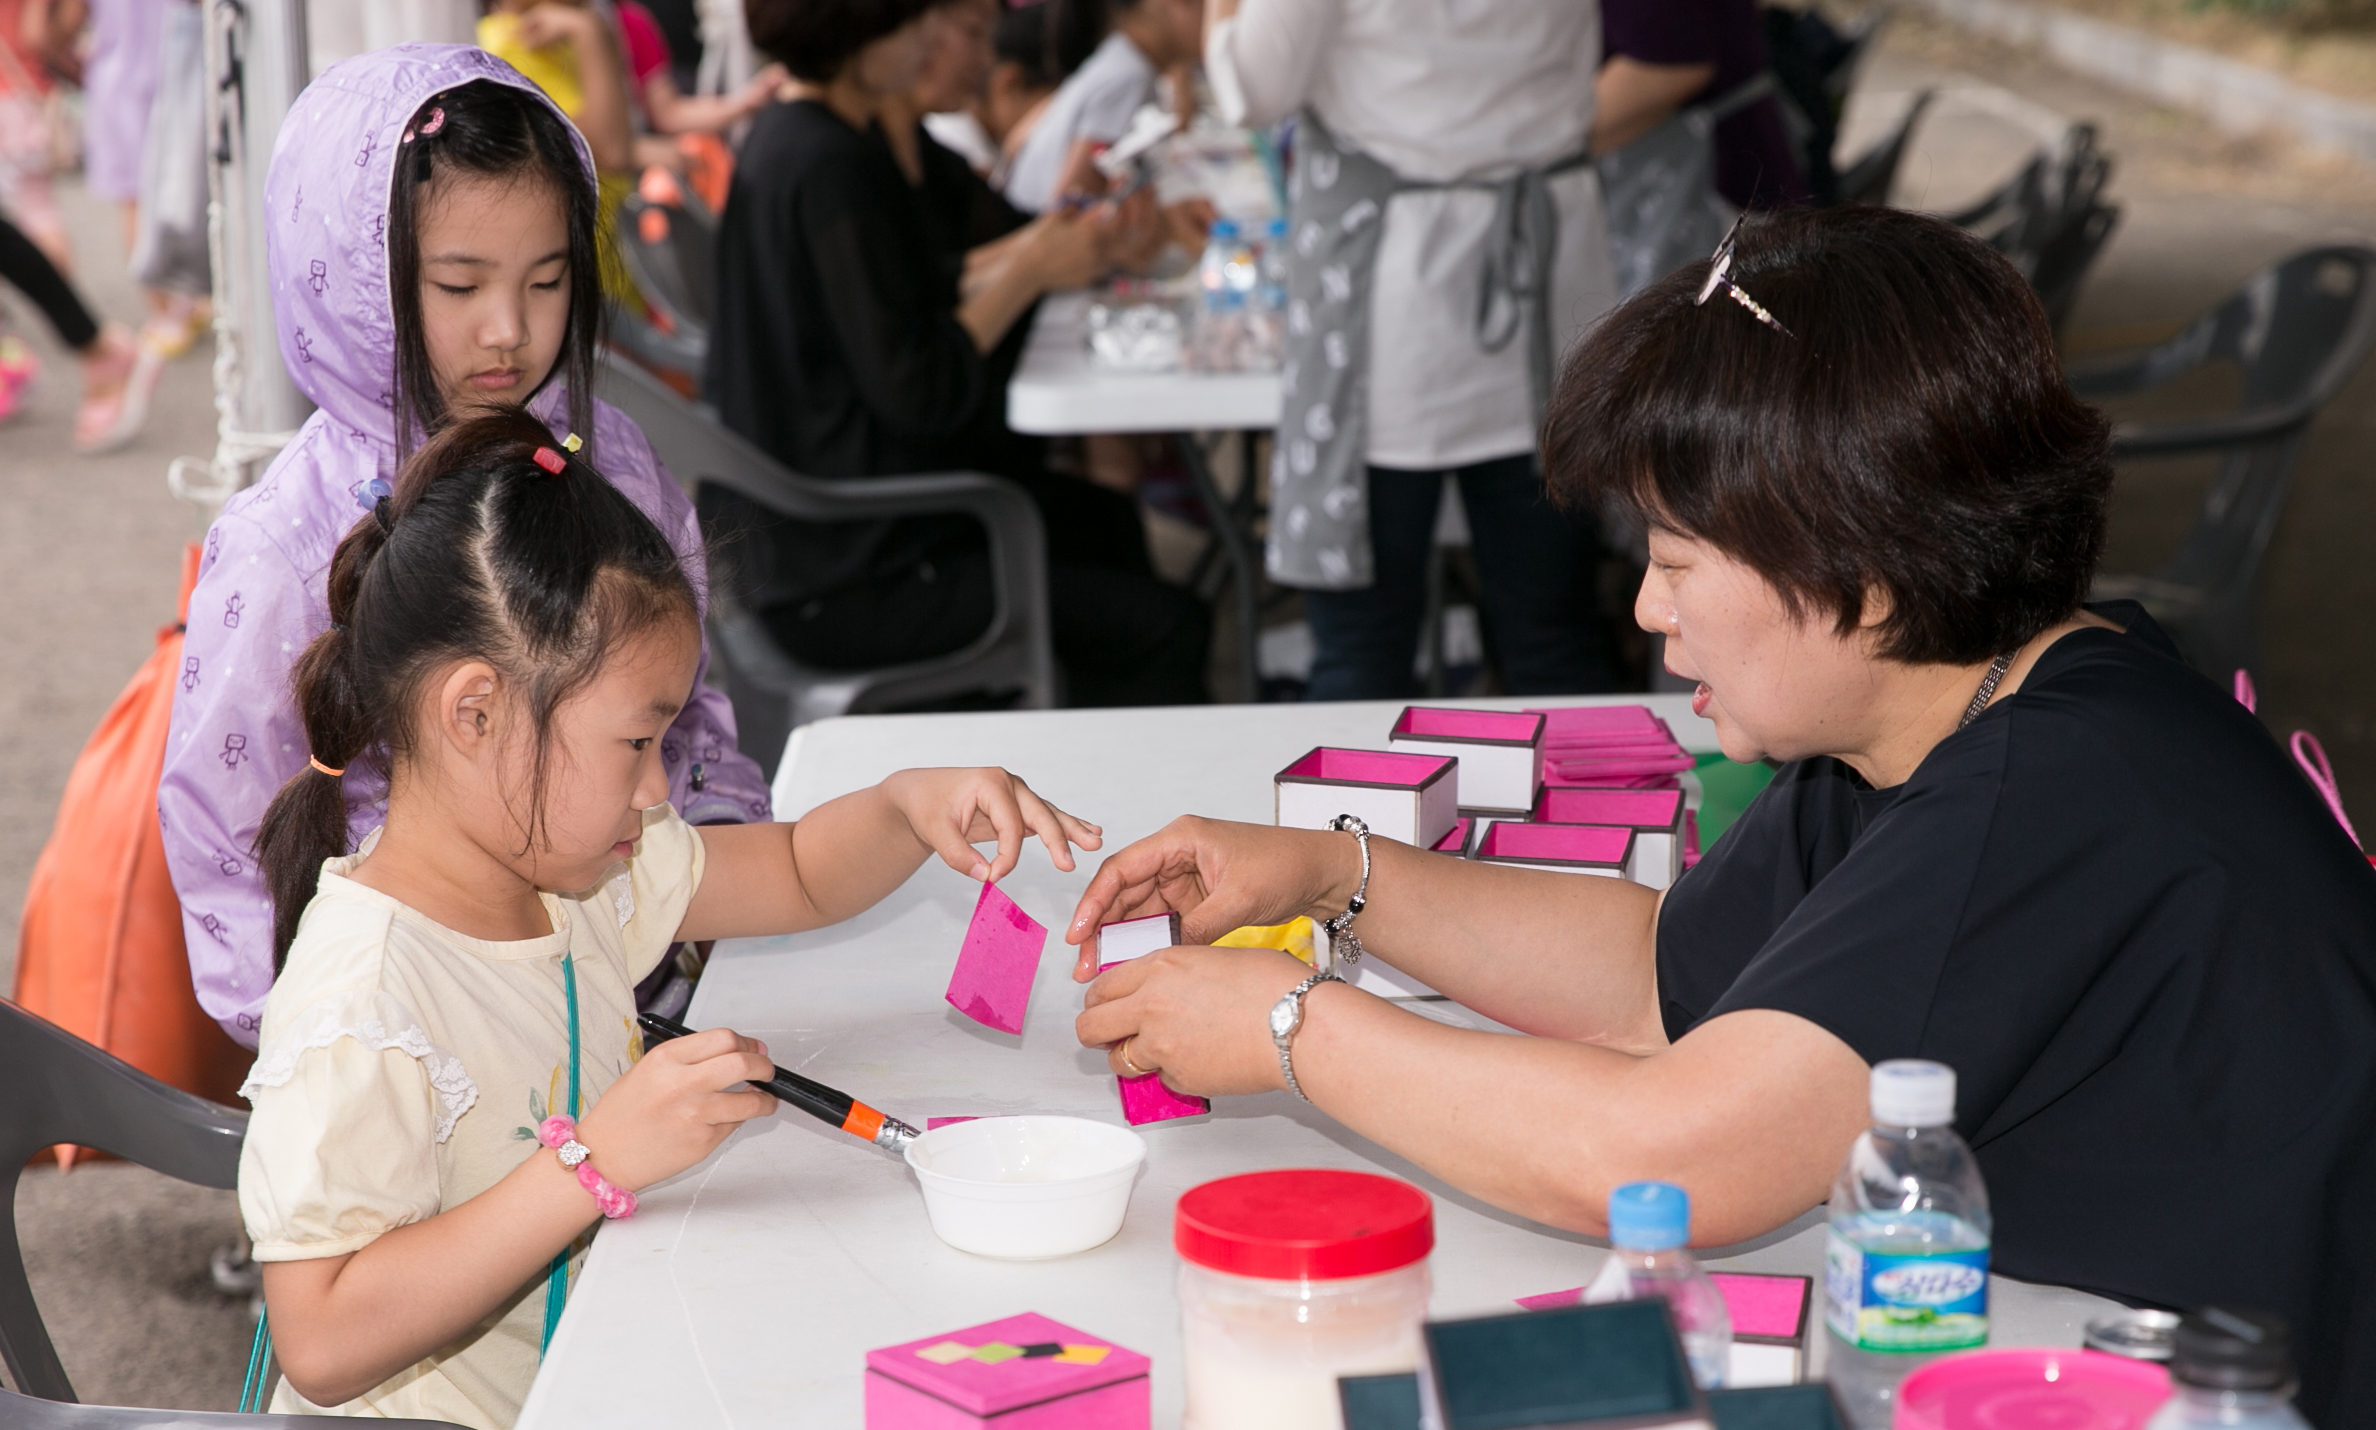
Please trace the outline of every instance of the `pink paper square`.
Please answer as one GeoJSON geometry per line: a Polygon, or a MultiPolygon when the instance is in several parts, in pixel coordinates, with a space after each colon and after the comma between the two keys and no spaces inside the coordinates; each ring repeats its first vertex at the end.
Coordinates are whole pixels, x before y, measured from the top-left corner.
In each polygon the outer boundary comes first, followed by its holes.
{"type": "Polygon", "coordinates": [[[1048,932],[992,884],[984,884],[945,996],[953,1007],[983,1025],[1019,1036],[1048,932]]]}
{"type": "Polygon", "coordinates": [[[1708,1277],[1724,1298],[1737,1336],[1796,1342],[1804,1337],[1812,1280],[1805,1276],[1714,1272],[1708,1277]]]}
{"type": "MultiPolygon", "coordinates": [[[[1139,1077],[1117,1076],[1117,1085],[1127,1122],[1134,1125],[1210,1113],[1210,1101],[1202,1097],[1175,1093],[1162,1084],[1159,1073],[1150,1073],[1139,1077]]],[[[1124,962],[1134,961],[1124,959],[1100,964],[1097,971],[1100,975],[1124,962]]]]}
{"type": "Polygon", "coordinates": [[[1581,1304],[1584,1288],[1578,1287],[1517,1298],[1516,1303],[1529,1310],[1553,1309],[1581,1304]]]}
{"type": "Polygon", "coordinates": [[[1140,1076],[1120,1076],[1117,1082],[1126,1121],[1133,1126],[1209,1113],[1212,1106],[1207,1098],[1174,1092],[1163,1084],[1159,1072],[1140,1076]]]}

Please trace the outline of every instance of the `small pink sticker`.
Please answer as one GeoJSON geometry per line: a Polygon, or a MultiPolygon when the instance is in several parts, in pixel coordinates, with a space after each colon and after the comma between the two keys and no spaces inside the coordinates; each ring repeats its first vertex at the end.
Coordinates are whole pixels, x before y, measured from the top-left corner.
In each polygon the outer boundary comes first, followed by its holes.
{"type": "Polygon", "coordinates": [[[1048,931],[1017,906],[994,885],[984,884],[945,995],[946,1001],[979,1024],[1020,1036],[1048,931]]]}

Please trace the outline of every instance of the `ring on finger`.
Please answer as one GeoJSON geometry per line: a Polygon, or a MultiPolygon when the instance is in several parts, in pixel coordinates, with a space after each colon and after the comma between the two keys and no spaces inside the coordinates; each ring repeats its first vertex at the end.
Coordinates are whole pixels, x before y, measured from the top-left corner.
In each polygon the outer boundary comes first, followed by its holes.
{"type": "Polygon", "coordinates": [[[1144,1076],[1147,1070],[1140,1068],[1129,1056],[1128,1049],[1135,1040],[1135,1034],[1132,1038],[1128,1039],[1117,1049],[1117,1053],[1124,1065],[1133,1075],[1144,1076]]]}

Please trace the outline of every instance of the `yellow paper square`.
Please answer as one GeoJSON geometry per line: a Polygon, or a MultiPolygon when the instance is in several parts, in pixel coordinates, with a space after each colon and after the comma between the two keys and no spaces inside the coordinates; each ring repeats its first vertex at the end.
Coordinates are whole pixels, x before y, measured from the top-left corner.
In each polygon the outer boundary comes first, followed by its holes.
{"type": "Polygon", "coordinates": [[[1059,1354],[1053,1358],[1056,1362],[1092,1365],[1100,1364],[1110,1352],[1111,1347],[1067,1344],[1059,1354]]]}

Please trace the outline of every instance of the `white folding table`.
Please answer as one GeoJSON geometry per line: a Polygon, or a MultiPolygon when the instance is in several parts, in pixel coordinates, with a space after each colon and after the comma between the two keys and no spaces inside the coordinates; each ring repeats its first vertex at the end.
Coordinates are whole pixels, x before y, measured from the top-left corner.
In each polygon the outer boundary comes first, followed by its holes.
{"type": "MultiPolygon", "coordinates": [[[[1085,325],[1093,293],[1078,291],[1053,295],[1042,302],[1008,393],[1007,424],[1017,432],[1043,436],[1125,433],[1259,432],[1276,429],[1284,400],[1278,373],[1120,373],[1099,369],[1091,363],[1085,325]]],[[[1240,624],[1239,674],[1245,700],[1254,701],[1260,692],[1255,650],[1260,617],[1257,593],[1260,565],[1251,530],[1256,485],[1250,440],[1245,449],[1240,492],[1234,501],[1221,496],[1203,450],[1191,439],[1177,444],[1212,522],[1212,532],[1230,572],[1240,624]]]]}
{"type": "MultiPolygon", "coordinates": [[[[1211,1117],[1145,1128],[1150,1154],[1120,1235],[1095,1251],[1039,1263],[998,1262],[958,1252],[933,1238],[915,1181],[903,1164],[791,1110],[741,1130],[702,1166],[645,1193],[638,1217],[602,1228],[519,1423],[523,1430],[641,1427],[859,1427],[866,1350],[1033,1310],[1151,1356],[1156,1426],[1179,1425],[1182,1388],[1171,1208],[1186,1188],[1215,1177],[1296,1164],[1374,1170],[1413,1180],[1436,1198],[1433,1312],[1440,1316],[1505,1311],[1516,1297],[1585,1284],[1600,1263],[1599,1242],[1529,1222],[1458,1192],[1284,1093],[1219,1100],[1211,1117]]],[[[695,1026],[727,1025],[767,1040],[775,1060],[921,1126],[929,1117],[1034,1111],[1123,1120],[1103,1054],[1079,1047],[1071,1029],[1080,1001],[1062,931],[1098,857],[1065,876],[1034,846],[1001,888],[1052,930],[1022,1037],[1001,1035],[962,1018],[941,999],[978,887],[934,860],[869,913],[825,931],[721,944],[687,1017],[695,1026]]],[[[1383,745],[1398,702],[852,717],[809,724],[793,734],[775,785],[775,809],[791,817],[906,766],[1002,763],[1062,806],[1103,825],[1110,851],[1186,812],[1267,823],[1271,774],[1317,743],[1383,745]]],[[[2078,1345],[2085,1320],[2117,1308],[2093,1296],[1999,1280],[1992,1296],[1996,1343],[2078,1345]]],[[[1709,1255],[1721,1267],[1820,1275],[1820,1211],[1755,1242],[1709,1255]]],[[[1687,747],[1713,749],[1712,733],[1680,697],[1649,697],[1687,747]]],[[[1546,701],[1464,701],[1503,708],[1546,701]]]]}

